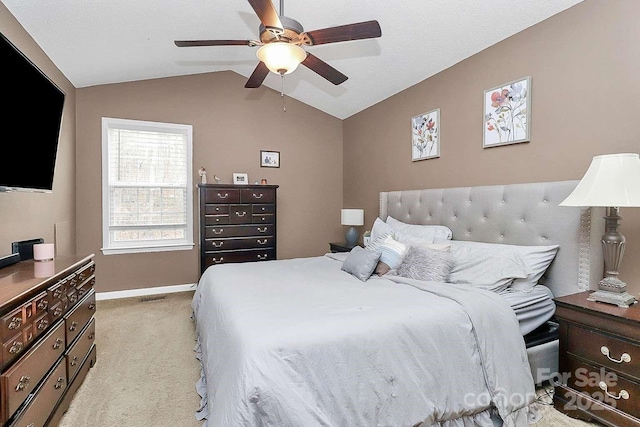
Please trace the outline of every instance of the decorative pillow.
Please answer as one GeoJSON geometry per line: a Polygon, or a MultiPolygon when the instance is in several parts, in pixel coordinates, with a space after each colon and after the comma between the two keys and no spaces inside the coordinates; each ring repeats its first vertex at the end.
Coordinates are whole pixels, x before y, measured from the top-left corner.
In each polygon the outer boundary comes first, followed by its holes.
{"type": "Polygon", "coordinates": [[[376,218],[372,227],[371,232],[371,236],[370,244],[374,242],[382,236],[391,235],[393,234],[393,228],[389,225],[379,218],[376,218]]]}
{"type": "Polygon", "coordinates": [[[380,257],[380,253],[373,251],[368,251],[359,246],[355,246],[349,253],[341,268],[344,271],[351,274],[362,281],[367,281],[372,274],[377,264],[380,257]]]}
{"type": "Polygon", "coordinates": [[[501,292],[511,285],[515,279],[522,279],[527,277],[530,272],[520,255],[514,252],[507,252],[499,248],[497,249],[490,246],[478,246],[452,241],[451,253],[455,264],[450,273],[449,282],[469,285],[497,292],[501,292]]]}
{"type": "Polygon", "coordinates": [[[385,275],[390,269],[394,269],[399,266],[407,251],[407,246],[395,240],[391,236],[387,236],[381,245],[379,246],[378,251],[380,254],[380,259],[375,269],[375,273],[379,275],[385,275]]]}
{"type": "Polygon", "coordinates": [[[402,262],[397,269],[391,271],[387,274],[395,275],[412,279],[441,282],[447,282],[451,271],[454,265],[454,261],[451,252],[414,246],[409,248],[402,262]]]}
{"type": "Polygon", "coordinates": [[[433,243],[437,240],[450,240],[452,237],[452,232],[448,227],[440,225],[422,225],[408,224],[400,221],[388,215],[386,223],[391,226],[396,240],[406,244],[429,243],[433,243]]]}
{"type": "Polygon", "coordinates": [[[392,234],[386,233],[384,233],[376,238],[375,240],[371,240],[369,244],[365,246],[365,249],[372,251],[380,250],[379,249],[380,246],[388,236],[392,236],[392,234]]]}
{"type": "Polygon", "coordinates": [[[442,243],[451,243],[453,252],[458,247],[465,247],[472,248],[478,252],[486,252],[502,258],[516,255],[524,263],[527,273],[524,277],[515,277],[509,286],[514,289],[525,291],[531,290],[540,280],[555,257],[560,245],[534,246],[530,246],[464,241],[445,241],[442,243]]]}

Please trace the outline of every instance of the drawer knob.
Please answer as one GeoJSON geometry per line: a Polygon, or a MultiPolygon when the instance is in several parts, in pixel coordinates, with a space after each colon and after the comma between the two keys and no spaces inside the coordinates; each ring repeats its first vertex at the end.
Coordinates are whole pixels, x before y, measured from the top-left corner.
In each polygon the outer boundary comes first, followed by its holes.
{"type": "Polygon", "coordinates": [[[257,196],[254,192],[253,194],[253,198],[257,199],[261,199],[263,196],[262,192],[261,194],[260,192],[257,196]]]}
{"type": "Polygon", "coordinates": [[[226,192],[223,196],[221,193],[217,193],[218,197],[222,199],[224,199],[228,197],[230,195],[227,193],[226,192]]]}
{"type": "Polygon", "coordinates": [[[52,347],[54,348],[52,349],[59,349],[61,346],[63,342],[64,341],[60,338],[57,338],[54,343],[52,347]]]}
{"type": "Polygon", "coordinates": [[[217,264],[223,262],[224,258],[225,257],[220,257],[220,259],[219,260],[214,257],[213,256],[212,261],[217,264]]]}
{"type": "Polygon", "coordinates": [[[601,349],[601,353],[604,355],[611,361],[619,364],[624,362],[626,363],[630,363],[631,361],[631,357],[628,353],[624,353],[622,354],[620,359],[619,360],[613,359],[610,355],[610,351],[607,346],[602,346],[601,349]]]}
{"type": "Polygon", "coordinates": [[[222,247],[224,242],[214,242],[212,243],[214,247],[218,248],[222,247]]]}
{"type": "Polygon", "coordinates": [[[22,323],[22,319],[17,317],[13,317],[11,320],[11,321],[8,326],[8,329],[12,330],[20,327],[21,323],[22,323]]]}
{"type": "Polygon", "coordinates": [[[73,321],[72,322],[68,329],[70,330],[68,331],[75,331],[77,329],[78,323],[79,322],[73,321]]]}
{"type": "Polygon", "coordinates": [[[15,341],[9,349],[8,352],[11,354],[16,354],[20,352],[23,348],[23,343],[21,342],[15,341]]]}
{"type": "Polygon", "coordinates": [[[30,376],[24,375],[22,375],[18,383],[15,388],[15,391],[22,391],[28,384],[30,380],[30,376]]]}
{"type": "Polygon", "coordinates": [[[244,211],[242,213],[235,211],[237,212],[235,212],[238,217],[244,217],[247,213],[248,212],[244,211]]]}
{"type": "Polygon", "coordinates": [[[65,378],[63,377],[58,377],[56,384],[54,386],[55,389],[59,389],[63,387],[65,382],[65,378]]]}
{"type": "Polygon", "coordinates": [[[261,245],[264,245],[268,243],[267,239],[257,239],[257,243],[261,245]]]}
{"type": "Polygon", "coordinates": [[[43,310],[47,308],[48,304],[48,301],[43,299],[41,300],[40,300],[37,307],[39,310],[43,310]]]}
{"type": "Polygon", "coordinates": [[[214,229],[213,230],[214,234],[218,235],[223,233],[223,229],[218,230],[214,229]]]}
{"type": "Polygon", "coordinates": [[[70,362],[70,366],[76,366],[77,364],[78,357],[77,356],[73,356],[72,360],[70,362]]]}
{"type": "Polygon", "coordinates": [[[94,310],[96,308],[96,304],[93,302],[92,302],[88,305],[88,309],[90,310],[94,310]]]}
{"type": "Polygon", "coordinates": [[[267,231],[267,227],[258,227],[257,230],[261,233],[265,233],[267,231]]]}
{"type": "Polygon", "coordinates": [[[267,254],[262,255],[258,254],[257,256],[259,260],[265,260],[269,257],[268,256],[267,254]]]}
{"type": "Polygon", "coordinates": [[[606,395],[616,400],[622,399],[624,400],[628,400],[630,396],[628,392],[624,389],[619,392],[617,396],[609,392],[607,384],[603,381],[599,382],[599,387],[604,391],[606,395]]]}

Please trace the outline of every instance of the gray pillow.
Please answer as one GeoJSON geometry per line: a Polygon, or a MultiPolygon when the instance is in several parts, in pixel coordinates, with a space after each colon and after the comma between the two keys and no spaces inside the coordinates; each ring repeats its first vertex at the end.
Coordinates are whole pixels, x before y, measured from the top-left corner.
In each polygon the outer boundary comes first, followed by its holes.
{"type": "Polygon", "coordinates": [[[366,281],[372,274],[377,264],[380,257],[380,252],[367,250],[359,246],[355,246],[349,253],[341,268],[344,271],[353,275],[362,281],[366,281]]]}
{"type": "Polygon", "coordinates": [[[388,274],[395,275],[407,278],[428,281],[447,282],[451,271],[454,265],[454,261],[452,256],[449,252],[421,247],[411,246],[401,263],[395,270],[391,270],[388,274]]]}

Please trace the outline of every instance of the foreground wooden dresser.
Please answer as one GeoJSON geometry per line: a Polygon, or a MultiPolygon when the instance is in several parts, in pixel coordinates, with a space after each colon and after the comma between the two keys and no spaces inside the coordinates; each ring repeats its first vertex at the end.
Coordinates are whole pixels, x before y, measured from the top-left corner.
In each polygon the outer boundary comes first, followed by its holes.
{"type": "Polygon", "coordinates": [[[215,264],[271,260],[276,259],[276,243],[277,191],[278,185],[237,185],[199,184],[200,226],[200,274],[208,267],[215,264]]]}
{"type": "Polygon", "coordinates": [[[68,408],[74,394],[95,362],[96,358],[94,313],[96,308],[95,289],[95,265],[92,254],[85,257],[75,256],[59,257],[49,262],[22,261],[14,265],[0,269],[0,332],[2,343],[0,362],[1,366],[0,383],[0,426],[33,427],[56,426],[68,408]]]}
{"type": "Polygon", "coordinates": [[[559,364],[561,379],[556,383],[554,395],[554,408],[576,418],[598,421],[608,426],[640,426],[640,308],[637,304],[625,309],[610,304],[587,301],[588,291],[555,299],[557,307],[555,315],[559,322],[559,364]]]}

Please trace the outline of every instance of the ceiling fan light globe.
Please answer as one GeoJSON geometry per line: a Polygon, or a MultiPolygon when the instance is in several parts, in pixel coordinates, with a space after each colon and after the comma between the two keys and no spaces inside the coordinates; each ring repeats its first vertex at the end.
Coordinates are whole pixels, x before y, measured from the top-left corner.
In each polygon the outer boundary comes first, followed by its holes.
{"type": "Polygon", "coordinates": [[[279,75],[288,74],[294,71],[301,62],[305,60],[307,55],[305,51],[299,46],[285,42],[273,42],[260,47],[256,53],[257,56],[267,67],[271,71],[279,75]]]}

